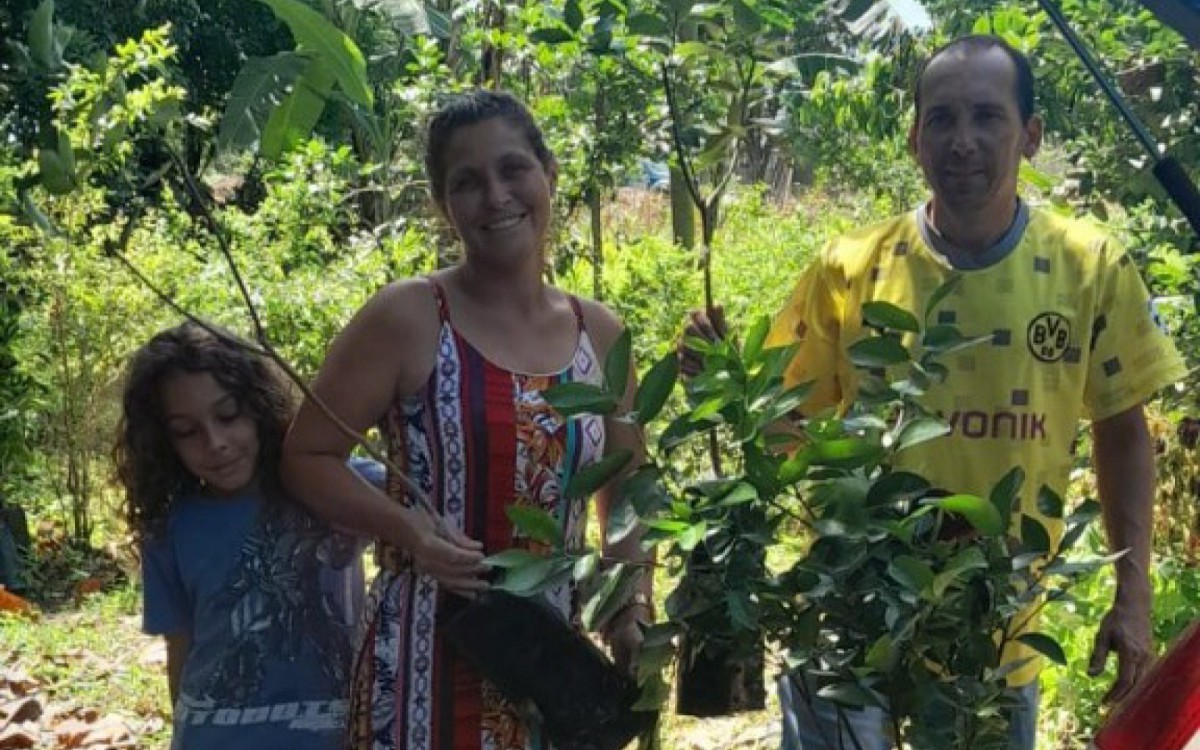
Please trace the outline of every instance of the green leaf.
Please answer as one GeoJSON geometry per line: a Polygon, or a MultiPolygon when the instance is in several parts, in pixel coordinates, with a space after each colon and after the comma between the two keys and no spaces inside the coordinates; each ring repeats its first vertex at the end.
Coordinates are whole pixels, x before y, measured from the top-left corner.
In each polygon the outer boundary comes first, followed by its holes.
{"type": "Polygon", "coordinates": [[[1044,525],[1034,517],[1022,513],[1021,520],[1021,539],[1022,547],[1025,551],[1047,554],[1050,550],[1050,537],[1044,525]]]}
{"type": "Polygon", "coordinates": [[[322,113],[334,83],[334,75],[318,60],[312,59],[281,103],[272,110],[262,133],[259,152],[268,159],[274,159],[296,143],[310,136],[322,113]]]}
{"type": "Polygon", "coordinates": [[[38,164],[40,181],[47,191],[55,195],[64,195],[71,192],[75,187],[75,176],[68,170],[66,165],[56,151],[48,149],[39,149],[38,154],[38,164]]]}
{"type": "Polygon", "coordinates": [[[676,536],[676,543],[684,552],[689,552],[704,540],[708,532],[708,525],[702,521],[701,522],[689,525],[676,536]]]}
{"type": "Polygon", "coordinates": [[[893,452],[898,452],[946,435],[951,432],[950,426],[940,419],[928,417],[918,417],[908,421],[900,428],[899,433],[892,446],[893,452]]]}
{"type": "Polygon", "coordinates": [[[64,130],[60,130],[57,134],[57,153],[65,168],[69,174],[76,175],[76,163],[74,149],[71,142],[70,135],[64,130]]]}
{"type": "Polygon", "coordinates": [[[617,544],[626,538],[638,528],[641,519],[633,502],[625,495],[618,493],[614,501],[609,507],[606,527],[604,531],[607,544],[617,544]]]}
{"type": "Polygon", "coordinates": [[[690,58],[711,59],[720,53],[720,51],[703,42],[697,41],[685,41],[676,45],[674,50],[677,57],[682,61],[688,60],[690,58]]]}
{"type": "Polygon", "coordinates": [[[575,37],[571,30],[565,25],[559,24],[560,25],[549,26],[536,29],[528,36],[532,41],[543,44],[554,45],[574,41],[575,37]]]}
{"type": "Polygon", "coordinates": [[[508,549],[484,559],[484,563],[493,567],[506,569],[526,566],[536,561],[545,559],[544,557],[523,549],[508,549]]]}
{"type": "Polygon", "coordinates": [[[990,501],[1004,522],[1004,530],[1006,533],[1011,523],[1013,510],[1017,507],[1020,489],[1024,482],[1025,474],[1023,469],[1019,465],[1008,472],[993,488],[989,497],[990,501]]]}
{"type": "Polygon", "coordinates": [[[943,355],[992,341],[992,335],[970,337],[964,336],[954,325],[934,325],[926,330],[922,338],[922,347],[929,352],[943,355]]]}
{"type": "Polygon", "coordinates": [[[440,10],[431,2],[424,3],[426,16],[429,26],[431,34],[438,40],[447,40],[451,37],[452,24],[448,14],[440,10]]]}
{"type": "Polygon", "coordinates": [[[639,684],[643,684],[654,676],[659,676],[674,656],[676,649],[669,643],[653,646],[644,643],[637,660],[637,680],[639,684]]]}
{"type": "Polygon", "coordinates": [[[763,26],[763,21],[756,10],[748,5],[744,0],[734,0],[733,5],[733,11],[734,19],[740,31],[746,34],[753,34],[758,32],[763,26]]]}
{"type": "Polygon", "coordinates": [[[629,499],[639,516],[648,516],[661,507],[666,497],[665,490],[661,482],[662,473],[654,464],[645,464],[632,472],[622,483],[618,494],[629,499]]]}
{"type": "Polygon", "coordinates": [[[670,27],[665,19],[655,14],[648,12],[638,12],[630,16],[626,22],[627,29],[631,34],[652,37],[664,37],[670,35],[670,27]]]}
{"type": "Polygon", "coordinates": [[[871,368],[879,368],[899,364],[910,360],[910,355],[898,336],[886,334],[881,336],[875,336],[863,339],[850,346],[848,352],[851,362],[858,367],[871,368]]]}
{"type": "Polygon", "coordinates": [[[746,334],[746,339],[742,349],[742,358],[748,365],[758,359],[762,351],[763,345],[770,330],[771,320],[766,316],[760,316],[754,322],[746,334]]]}
{"type": "Polygon", "coordinates": [[[883,448],[873,441],[855,437],[816,441],[809,446],[810,459],[812,464],[820,466],[831,466],[839,468],[854,468],[870,464],[882,457],[884,452],[883,448]]]}
{"type": "Polygon", "coordinates": [[[356,0],[356,6],[360,3],[364,6],[377,8],[390,20],[393,27],[403,35],[407,37],[432,34],[433,28],[433,21],[431,17],[431,8],[419,0],[356,0]]]}
{"type": "Polygon", "coordinates": [[[559,557],[540,558],[522,566],[507,569],[502,581],[496,586],[500,589],[521,596],[529,596],[563,582],[568,578],[574,566],[574,562],[571,558],[559,557]]]}
{"type": "Polygon", "coordinates": [[[726,607],[729,614],[731,623],[736,627],[746,630],[755,630],[758,625],[758,618],[753,603],[745,592],[729,590],[725,596],[726,607]]]}
{"type": "Polygon", "coordinates": [[[525,536],[540,542],[557,547],[561,547],[563,542],[563,533],[558,521],[549,513],[543,509],[526,505],[508,505],[505,510],[508,517],[518,531],[525,536]]]}
{"type": "Polygon", "coordinates": [[[561,415],[566,418],[582,414],[593,414],[604,415],[612,413],[617,405],[617,398],[602,387],[582,382],[566,382],[554,385],[542,392],[543,398],[561,415]]]}
{"type": "Polygon", "coordinates": [[[252,148],[259,143],[263,130],[272,110],[286,97],[288,87],[293,85],[309,62],[305,57],[293,52],[283,52],[267,58],[249,58],[234,81],[220,126],[217,142],[218,150],[223,154],[252,148]]]}
{"type": "Polygon", "coordinates": [[[715,416],[726,406],[731,402],[730,396],[726,394],[719,394],[706,400],[697,406],[689,415],[691,420],[696,423],[705,423],[711,418],[715,416]]]}
{"type": "Polygon", "coordinates": [[[981,549],[975,546],[971,546],[963,549],[950,559],[941,572],[936,575],[933,584],[933,591],[935,596],[940,598],[948,587],[969,571],[986,569],[988,565],[981,549]]]}
{"type": "Polygon", "coordinates": [[[580,469],[572,476],[564,490],[564,498],[571,500],[585,498],[591,495],[603,486],[620,472],[629,462],[632,457],[632,452],[627,449],[620,449],[591,464],[586,465],[580,469]]]}
{"type": "Polygon", "coordinates": [[[891,668],[895,660],[896,655],[892,637],[885,632],[869,649],[864,659],[866,665],[878,671],[885,671],[891,668]]]}
{"type": "Polygon", "coordinates": [[[881,301],[872,301],[862,304],[863,319],[869,326],[890,330],[920,333],[920,323],[913,314],[893,304],[881,301]]]}
{"type": "Polygon", "coordinates": [[[674,353],[670,353],[654,364],[643,378],[634,400],[634,407],[637,421],[644,426],[658,416],[674,388],[678,378],[679,371],[678,358],[674,353]]]}
{"type": "Polygon", "coordinates": [[[648,681],[641,685],[641,695],[631,708],[635,711],[659,711],[667,701],[670,695],[670,688],[660,675],[652,675],[648,681]]]}
{"type": "Polygon", "coordinates": [[[1069,525],[1080,523],[1090,523],[1102,515],[1102,507],[1096,500],[1089,498],[1081,502],[1071,514],[1067,517],[1066,522],[1069,525]]]}
{"type": "Polygon", "coordinates": [[[961,515],[979,532],[988,536],[994,536],[1003,532],[1004,523],[995,507],[988,501],[978,496],[962,494],[939,498],[929,498],[924,502],[941,508],[945,511],[961,515]]]}
{"type": "Polygon", "coordinates": [[[1065,653],[1057,641],[1049,636],[1041,633],[1024,633],[1017,636],[1016,640],[1032,648],[1059,665],[1066,666],[1067,662],[1065,653]]]}
{"type": "Polygon", "coordinates": [[[692,414],[686,413],[671,422],[661,435],[659,441],[659,450],[667,452],[685,442],[695,434],[706,431],[712,427],[711,422],[693,421],[692,414]]]}
{"type": "Polygon", "coordinates": [[[605,626],[609,620],[631,597],[634,587],[642,572],[639,568],[622,563],[618,563],[601,575],[600,584],[595,593],[585,605],[581,613],[583,623],[586,628],[594,631],[605,626]]]}
{"type": "Polygon", "coordinates": [[[759,421],[759,428],[769,425],[781,418],[790,415],[806,401],[814,384],[810,381],[795,386],[782,393],[772,400],[759,421]]]}
{"type": "Polygon", "coordinates": [[[1063,516],[1063,502],[1060,496],[1047,486],[1043,485],[1039,489],[1036,501],[1037,507],[1044,517],[1054,519],[1061,519],[1063,516]]]}
{"type": "Polygon", "coordinates": [[[367,75],[364,57],[353,40],[322,15],[298,0],[259,0],[269,6],[281,20],[288,25],[300,50],[312,55],[337,82],[342,91],[353,101],[362,106],[369,108],[373,106],[374,100],[367,75]]]}
{"type": "Polygon", "coordinates": [[[624,328],[613,344],[606,357],[604,367],[605,383],[607,390],[615,396],[618,401],[624,396],[629,378],[631,355],[631,334],[628,328],[624,328]]]}
{"type": "Polygon", "coordinates": [[[792,485],[806,477],[810,463],[809,453],[803,450],[797,450],[794,454],[781,464],[778,475],[778,481],[785,485],[792,485]]]}
{"type": "Polygon", "coordinates": [[[48,237],[58,236],[60,232],[46,214],[41,210],[27,190],[22,190],[19,194],[20,209],[22,215],[48,237]]]}
{"type": "Polygon", "coordinates": [[[582,9],[580,0],[567,0],[564,9],[564,19],[568,27],[572,30],[578,32],[582,26],[584,19],[584,14],[582,9]]]}
{"type": "Polygon", "coordinates": [[[592,552],[581,556],[575,561],[572,576],[576,581],[586,581],[594,575],[599,568],[600,560],[600,554],[597,552],[592,552]]]}
{"type": "Polygon", "coordinates": [[[931,295],[925,306],[924,317],[928,326],[938,305],[959,286],[963,278],[961,274],[953,274],[931,295]]]}
{"type": "Polygon", "coordinates": [[[57,50],[54,40],[54,0],[44,0],[38,6],[30,20],[28,36],[30,49],[35,60],[45,69],[52,71],[59,67],[62,63],[61,52],[57,50]]]}
{"type": "Polygon", "coordinates": [[[653,518],[642,521],[646,527],[664,532],[670,535],[676,536],[692,527],[688,521],[683,521],[666,518],[653,518]]]}
{"type": "Polygon", "coordinates": [[[1060,554],[1072,548],[1092,524],[1101,514],[1101,507],[1096,501],[1089,499],[1083,502],[1066,520],[1065,524],[1066,528],[1058,549],[1060,554]]]}
{"type": "MultiPolygon", "coordinates": [[[[785,371],[793,361],[799,349],[798,342],[780,347],[771,347],[764,350],[763,355],[765,362],[757,377],[768,383],[772,382],[781,377],[785,371]]],[[[808,385],[808,383],[803,383],[799,385],[808,385]]]]}
{"type": "Polygon", "coordinates": [[[888,569],[888,575],[914,592],[921,593],[932,585],[934,578],[934,573],[928,564],[912,556],[900,555],[893,559],[888,569]]]}
{"type": "Polygon", "coordinates": [[[876,704],[874,698],[864,689],[856,683],[841,683],[824,686],[817,691],[817,696],[842,706],[861,708],[876,704]]]}
{"type": "Polygon", "coordinates": [[[1023,160],[1019,168],[1019,176],[1022,182],[1033,186],[1040,192],[1044,194],[1051,192],[1058,183],[1058,178],[1047,172],[1040,171],[1027,161],[1023,160]]]}
{"type": "Polygon", "coordinates": [[[722,506],[732,506],[754,501],[758,499],[758,491],[753,485],[747,482],[738,482],[730,486],[729,490],[721,495],[718,502],[722,506]]]}
{"type": "Polygon", "coordinates": [[[873,482],[868,494],[866,502],[872,506],[890,503],[907,502],[923,497],[927,493],[931,486],[927,480],[916,474],[900,471],[893,471],[882,476],[873,482]]]}
{"type": "Polygon", "coordinates": [[[1114,558],[1118,559],[1124,555],[1124,551],[1111,556],[1079,560],[1067,561],[1061,558],[1056,559],[1044,568],[1043,572],[1048,576],[1053,575],[1072,577],[1084,574],[1090,574],[1110,564],[1114,558]]]}

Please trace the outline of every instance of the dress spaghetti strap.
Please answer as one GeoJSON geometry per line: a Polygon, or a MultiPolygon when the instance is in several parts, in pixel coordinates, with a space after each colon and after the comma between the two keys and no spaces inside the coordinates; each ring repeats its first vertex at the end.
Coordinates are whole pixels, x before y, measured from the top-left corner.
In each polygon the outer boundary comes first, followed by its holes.
{"type": "Polygon", "coordinates": [[[449,313],[447,300],[445,291],[438,280],[431,277],[425,277],[425,280],[429,282],[431,290],[437,304],[439,317],[440,321],[444,324],[449,323],[449,313]]]}
{"type": "Polygon", "coordinates": [[[581,304],[578,298],[572,294],[567,294],[568,299],[577,321],[578,331],[581,333],[585,331],[584,319],[581,304]]]}

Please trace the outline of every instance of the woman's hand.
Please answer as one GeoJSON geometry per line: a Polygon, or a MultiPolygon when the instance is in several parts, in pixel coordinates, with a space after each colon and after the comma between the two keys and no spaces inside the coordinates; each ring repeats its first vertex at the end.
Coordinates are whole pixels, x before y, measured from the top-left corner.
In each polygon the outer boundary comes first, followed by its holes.
{"type": "Polygon", "coordinates": [[[612,654],[613,659],[617,667],[630,676],[636,678],[637,672],[637,662],[644,640],[642,624],[652,620],[652,614],[645,605],[633,603],[617,612],[604,628],[602,635],[612,654]]]}
{"type": "Polygon", "coordinates": [[[413,568],[416,572],[427,575],[437,580],[440,586],[454,593],[471,599],[489,587],[486,577],[491,568],[483,562],[483,545],[420,508],[409,508],[409,543],[403,546],[411,556],[413,568]]]}

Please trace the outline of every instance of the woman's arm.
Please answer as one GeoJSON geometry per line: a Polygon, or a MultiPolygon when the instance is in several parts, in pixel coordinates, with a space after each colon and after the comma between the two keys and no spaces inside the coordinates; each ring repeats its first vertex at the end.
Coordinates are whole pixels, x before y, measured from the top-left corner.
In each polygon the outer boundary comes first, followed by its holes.
{"type": "MultiPolygon", "coordinates": [[[[653,622],[653,591],[654,555],[642,548],[643,527],[639,526],[619,541],[609,542],[607,530],[611,511],[620,500],[622,481],[645,462],[645,443],[641,426],[612,416],[605,419],[607,455],[627,449],[633,456],[621,472],[597,492],[596,499],[602,544],[602,553],[605,559],[625,561],[645,565],[638,579],[634,593],[606,625],[603,634],[613,652],[615,662],[625,668],[633,671],[643,638],[639,623],[653,622]]],[[[585,319],[595,341],[598,355],[603,361],[623,330],[623,326],[613,313],[598,303],[585,303],[585,319]]],[[[632,409],[637,387],[636,369],[631,361],[623,400],[616,411],[617,415],[628,414],[632,409]]]]}
{"type": "MultiPolygon", "coordinates": [[[[285,484],[293,496],[331,523],[363,535],[378,538],[411,554],[416,567],[453,591],[466,594],[486,589],[480,544],[447,527],[418,506],[398,504],[356,474],[345,463],[355,441],[337,428],[314,403],[304,402],[285,440],[281,472],[285,484]]],[[[415,392],[433,366],[438,328],[436,307],[423,281],[393,283],[375,295],[336,338],[314,384],[313,393],[354,431],[361,433],[381,421],[398,395],[415,392]]]]}

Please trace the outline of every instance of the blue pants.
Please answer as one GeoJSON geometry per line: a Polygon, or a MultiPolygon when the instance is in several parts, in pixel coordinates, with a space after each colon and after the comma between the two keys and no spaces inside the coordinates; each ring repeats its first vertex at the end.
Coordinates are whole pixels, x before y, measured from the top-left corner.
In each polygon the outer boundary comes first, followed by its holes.
{"type": "MultiPolygon", "coordinates": [[[[778,682],[783,722],[781,750],[890,750],[894,747],[887,715],[883,709],[872,707],[860,711],[845,710],[840,720],[835,705],[828,701],[814,697],[811,706],[804,701],[793,678],[785,676],[778,682]]],[[[1020,704],[1014,711],[1009,728],[1010,745],[1013,750],[1035,750],[1039,690],[1037,680],[1030,684],[1011,691],[1020,704]]]]}

